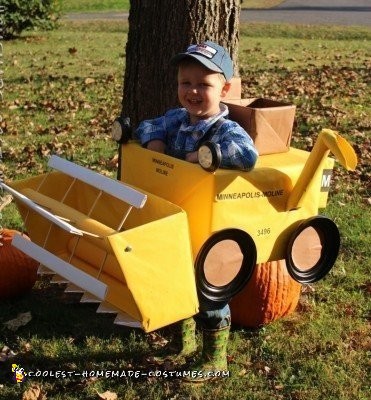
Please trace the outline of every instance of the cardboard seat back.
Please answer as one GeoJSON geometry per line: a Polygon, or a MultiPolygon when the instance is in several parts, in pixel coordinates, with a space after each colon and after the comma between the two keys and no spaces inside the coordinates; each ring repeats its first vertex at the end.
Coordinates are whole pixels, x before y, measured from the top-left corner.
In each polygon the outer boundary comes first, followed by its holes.
{"type": "Polygon", "coordinates": [[[290,146],[293,125],[296,107],[290,104],[263,98],[250,98],[252,99],[229,100],[225,102],[229,109],[229,118],[237,122],[247,131],[254,141],[260,155],[280,153],[288,151],[290,146]]]}

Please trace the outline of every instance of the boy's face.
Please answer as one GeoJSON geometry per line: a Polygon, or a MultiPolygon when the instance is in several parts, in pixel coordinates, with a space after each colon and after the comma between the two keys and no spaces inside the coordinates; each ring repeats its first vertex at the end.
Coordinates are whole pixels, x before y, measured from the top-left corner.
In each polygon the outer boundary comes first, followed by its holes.
{"type": "Polygon", "coordinates": [[[219,103],[229,90],[230,84],[225,82],[222,75],[212,71],[204,67],[199,63],[195,61],[187,61],[179,64],[178,71],[178,97],[182,106],[187,109],[190,115],[191,123],[196,123],[201,119],[205,119],[220,112],[220,108],[219,103]]]}

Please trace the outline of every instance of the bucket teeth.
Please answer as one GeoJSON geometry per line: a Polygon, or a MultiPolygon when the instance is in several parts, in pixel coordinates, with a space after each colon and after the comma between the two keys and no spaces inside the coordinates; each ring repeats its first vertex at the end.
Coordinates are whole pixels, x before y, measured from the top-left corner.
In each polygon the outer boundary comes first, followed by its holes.
{"type": "Polygon", "coordinates": [[[40,264],[38,268],[37,274],[38,273],[40,275],[54,275],[55,273],[55,272],[41,264],[40,264]]]}
{"type": "Polygon", "coordinates": [[[114,319],[114,324],[126,326],[136,328],[142,328],[142,326],[140,322],[134,319],[126,313],[120,312],[117,316],[115,320],[114,319]]]}
{"type": "Polygon", "coordinates": [[[65,293],[84,293],[84,290],[77,286],[71,283],[69,283],[65,289],[65,293]]]}
{"type": "Polygon", "coordinates": [[[97,309],[96,313],[103,313],[116,314],[120,313],[120,310],[117,309],[108,303],[104,302],[102,302],[97,309]]]}
{"type": "Polygon", "coordinates": [[[100,303],[102,300],[99,299],[95,296],[89,293],[85,292],[81,298],[80,301],[82,303],[100,303]]]}
{"type": "Polygon", "coordinates": [[[69,283],[69,281],[65,278],[61,276],[56,274],[57,275],[54,275],[50,282],[53,283],[59,283],[57,284],[65,283],[69,283]]]}

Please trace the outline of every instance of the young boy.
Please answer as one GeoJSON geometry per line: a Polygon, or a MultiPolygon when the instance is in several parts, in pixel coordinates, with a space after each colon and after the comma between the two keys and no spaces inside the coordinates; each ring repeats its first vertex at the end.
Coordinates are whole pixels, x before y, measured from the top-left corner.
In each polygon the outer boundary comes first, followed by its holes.
{"type": "Polygon", "coordinates": [[[189,46],[185,53],[181,53],[172,58],[172,63],[178,65],[178,97],[183,108],[170,109],[164,116],[151,120],[143,121],[139,126],[136,132],[141,141],[142,145],[149,149],[165,153],[194,163],[198,162],[197,149],[211,127],[217,128],[210,139],[219,145],[222,155],[221,168],[238,168],[244,170],[250,170],[254,165],[258,155],[251,138],[242,127],[235,122],[224,118],[228,116],[228,107],[220,102],[225,97],[231,86],[229,82],[233,75],[233,63],[227,51],[222,47],[210,41],[201,44],[189,46]]]}
{"type": "MultiPolygon", "coordinates": [[[[192,45],[187,48],[186,52],[176,55],[170,62],[178,66],[178,100],[183,107],[169,110],[161,117],[141,122],[136,133],[142,144],[149,149],[167,154],[194,163],[198,163],[198,147],[206,140],[210,140],[219,146],[221,151],[221,168],[236,168],[244,170],[249,170],[254,167],[258,154],[251,138],[241,126],[235,122],[228,119],[228,107],[220,101],[225,97],[231,86],[229,82],[233,75],[233,63],[227,51],[219,45],[209,40],[201,44],[192,45]]],[[[197,377],[188,379],[195,381],[211,379],[214,371],[227,370],[226,350],[231,322],[230,311],[228,304],[211,304],[200,300],[200,311],[195,318],[203,331],[203,349],[201,357],[189,370],[198,372],[197,377]]],[[[187,356],[196,351],[195,328],[195,321],[191,318],[183,321],[181,327],[182,356],[187,356]]]]}

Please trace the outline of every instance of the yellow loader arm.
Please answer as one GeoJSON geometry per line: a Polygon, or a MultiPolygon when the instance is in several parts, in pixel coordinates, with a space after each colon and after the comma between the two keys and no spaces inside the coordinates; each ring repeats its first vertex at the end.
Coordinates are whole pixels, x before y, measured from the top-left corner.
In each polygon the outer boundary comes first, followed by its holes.
{"type": "Polygon", "coordinates": [[[316,142],[309,156],[300,176],[292,190],[286,204],[286,210],[288,211],[299,208],[301,207],[304,199],[306,190],[318,169],[326,159],[330,152],[334,155],[337,160],[342,166],[348,170],[355,170],[357,163],[357,157],[353,148],[348,142],[335,131],[328,129],[323,129],[320,133],[316,142]]]}

